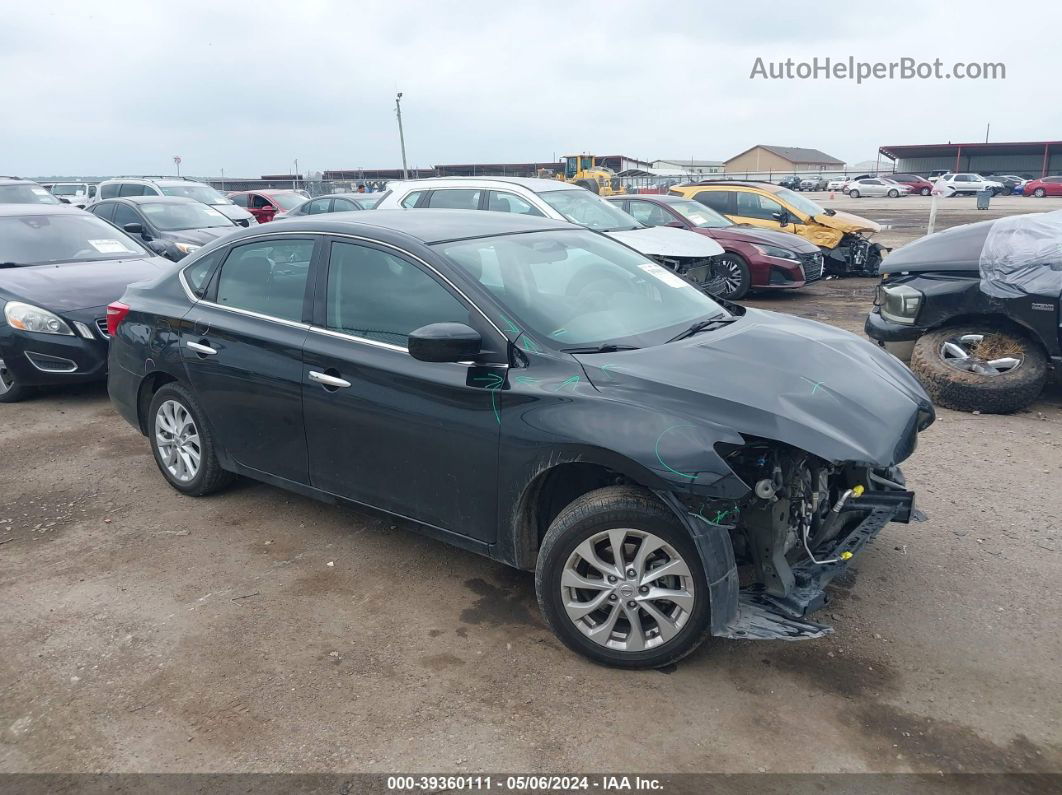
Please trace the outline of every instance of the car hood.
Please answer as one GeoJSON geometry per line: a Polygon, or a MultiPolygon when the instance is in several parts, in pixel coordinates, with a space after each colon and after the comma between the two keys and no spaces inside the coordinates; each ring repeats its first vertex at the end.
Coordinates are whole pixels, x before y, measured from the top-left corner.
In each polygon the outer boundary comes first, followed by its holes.
{"type": "Polygon", "coordinates": [[[103,306],[120,298],[129,284],[156,277],[165,270],[174,267],[174,263],[161,257],[38,265],[0,270],[0,296],[33,304],[59,313],[103,306]]]}
{"type": "Polygon", "coordinates": [[[211,206],[231,220],[238,221],[254,217],[248,210],[229,203],[212,205],[211,206]]]}
{"type": "Polygon", "coordinates": [[[700,258],[723,254],[723,248],[711,238],[686,230],[667,226],[642,228],[631,230],[607,232],[607,235],[649,256],[700,258]]]}
{"type": "Polygon", "coordinates": [[[709,230],[715,240],[755,243],[782,247],[800,253],[813,253],[819,251],[818,247],[798,235],[778,230],[761,229],[756,227],[740,225],[736,225],[728,227],[709,230]]]}
{"type": "Polygon", "coordinates": [[[850,333],[817,322],[750,308],[743,317],[730,325],[680,341],[635,351],[577,356],[592,383],[606,396],[652,406],[731,429],[741,434],[784,442],[832,462],[850,461],[884,468],[908,457],[916,445],[916,433],[934,420],[933,405],[909,369],[888,353],[850,333]]]}
{"type": "Polygon", "coordinates": [[[833,216],[824,213],[814,216],[814,220],[821,225],[846,233],[868,232],[875,233],[880,231],[880,225],[875,222],[857,215],[837,210],[833,216]]]}
{"type": "Polygon", "coordinates": [[[892,251],[878,265],[879,274],[937,271],[978,271],[982,250],[989,233],[998,218],[954,227],[920,238],[892,251]]]}
{"type": "Polygon", "coordinates": [[[169,231],[164,234],[168,239],[200,245],[204,245],[233,232],[239,228],[231,225],[226,227],[210,227],[198,229],[189,229],[169,231]]]}

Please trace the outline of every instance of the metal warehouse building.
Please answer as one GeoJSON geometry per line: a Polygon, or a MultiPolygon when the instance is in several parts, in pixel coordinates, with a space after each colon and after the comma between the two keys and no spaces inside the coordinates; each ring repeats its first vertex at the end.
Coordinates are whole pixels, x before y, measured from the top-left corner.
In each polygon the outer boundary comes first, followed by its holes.
{"type": "Polygon", "coordinates": [[[985,174],[995,173],[1037,177],[1062,173],[1062,141],[1043,141],[1038,142],[958,143],[891,146],[883,146],[878,149],[882,156],[895,162],[895,172],[928,175],[933,171],[973,172],[985,174]]]}

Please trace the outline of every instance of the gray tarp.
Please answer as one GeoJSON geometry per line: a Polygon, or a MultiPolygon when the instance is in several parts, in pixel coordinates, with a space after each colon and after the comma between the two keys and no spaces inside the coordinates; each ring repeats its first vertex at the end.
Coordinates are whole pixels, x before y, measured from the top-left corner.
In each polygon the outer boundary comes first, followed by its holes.
{"type": "Polygon", "coordinates": [[[999,298],[1016,298],[1028,295],[1062,297],[1062,210],[1045,213],[1025,214],[1000,218],[993,223],[982,248],[979,261],[981,291],[988,295],[999,298]]]}

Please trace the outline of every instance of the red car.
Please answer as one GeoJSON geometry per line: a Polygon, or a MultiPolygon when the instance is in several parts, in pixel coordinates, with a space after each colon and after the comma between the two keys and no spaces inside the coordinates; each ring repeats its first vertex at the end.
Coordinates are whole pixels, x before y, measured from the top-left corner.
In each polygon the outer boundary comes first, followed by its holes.
{"type": "Polygon", "coordinates": [[[668,226],[686,229],[712,238],[723,247],[722,267],[726,290],[719,295],[729,300],[738,300],[751,290],[798,288],[821,277],[823,266],[823,255],[818,247],[801,237],[791,233],[736,224],[714,210],[696,201],[677,196],[636,194],[613,196],[606,200],[618,204],[638,221],[648,226],[668,226]]]}
{"type": "Polygon", "coordinates": [[[279,214],[281,215],[297,207],[307,200],[306,196],[300,192],[290,189],[264,189],[229,193],[227,197],[236,205],[245,208],[254,216],[258,223],[264,223],[272,220],[279,214]]]}
{"type": "Polygon", "coordinates": [[[911,195],[919,194],[925,196],[929,196],[933,189],[933,183],[929,180],[917,175],[911,174],[892,174],[887,176],[893,180],[909,187],[911,195]]]}
{"type": "Polygon", "coordinates": [[[1022,191],[1024,196],[1035,196],[1041,198],[1047,196],[1062,196],[1062,176],[1051,176],[1038,179],[1029,180],[1024,186],[1022,191]]]}

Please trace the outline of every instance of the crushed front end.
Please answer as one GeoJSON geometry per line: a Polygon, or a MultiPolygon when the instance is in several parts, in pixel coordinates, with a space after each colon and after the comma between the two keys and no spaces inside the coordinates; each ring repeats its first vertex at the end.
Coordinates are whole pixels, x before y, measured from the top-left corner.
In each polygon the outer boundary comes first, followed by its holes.
{"type": "Polygon", "coordinates": [[[890,249],[871,241],[866,234],[855,232],[846,232],[842,236],[838,244],[831,248],[823,248],[826,271],[834,275],[850,275],[854,274],[873,275],[877,273],[878,266],[885,253],[890,249]]]}
{"type": "Polygon", "coordinates": [[[664,267],[682,277],[707,294],[718,297],[726,292],[726,284],[722,267],[723,255],[719,255],[703,257],[688,257],[653,255],[651,258],[664,267]]]}
{"type": "Polygon", "coordinates": [[[898,467],[880,470],[853,464],[831,464],[793,447],[769,440],[751,440],[743,447],[720,445],[720,454],[735,473],[749,486],[749,494],[737,501],[685,499],[693,523],[718,533],[721,528],[729,535],[738,575],[736,605],[731,611],[725,626],[713,626],[713,634],[732,638],[793,640],[820,637],[833,630],[807,617],[828,603],[827,584],[846,570],[848,563],[890,522],[906,523],[920,517],[898,467]]]}

